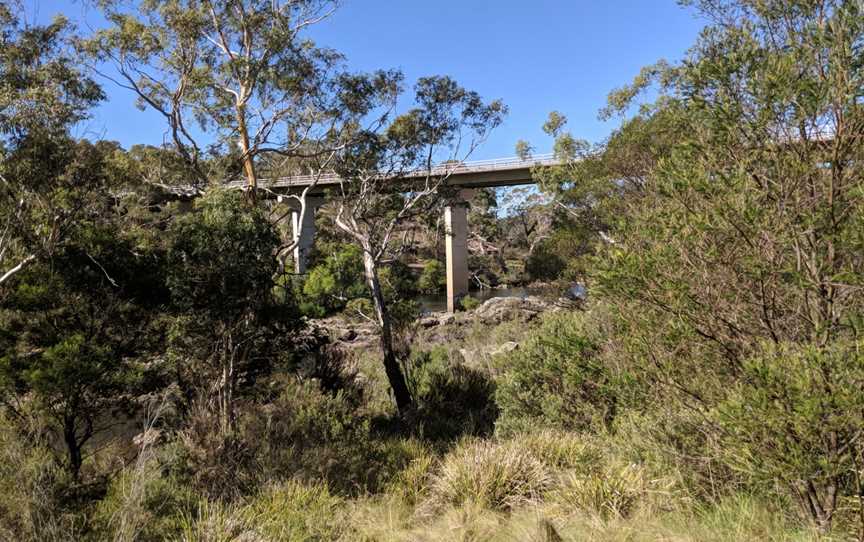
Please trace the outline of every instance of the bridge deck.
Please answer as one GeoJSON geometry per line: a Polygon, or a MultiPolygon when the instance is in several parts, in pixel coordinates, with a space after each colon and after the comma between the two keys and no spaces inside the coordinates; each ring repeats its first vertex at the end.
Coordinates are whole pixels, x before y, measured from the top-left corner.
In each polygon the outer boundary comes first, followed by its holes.
{"type": "MultiPolygon", "coordinates": [[[[551,155],[541,155],[524,159],[516,157],[489,160],[441,164],[433,167],[431,171],[419,170],[391,176],[388,180],[397,183],[409,183],[413,180],[424,179],[428,176],[439,178],[446,177],[445,184],[469,188],[477,187],[514,186],[534,183],[531,173],[531,167],[546,165],[554,165],[560,163],[551,155]]],[[[314,184],[314,191],[321,192],[344,181],[334,173],[328,173],[317,176],[311,175],[299,175],[269,179],[265,178],[259,179],[259,187],[276,191],[288,191],[299,190],[314,184]]],[[[230,186],[243,187],[244,181],[239,180],[229,183],[230,186]]]]}

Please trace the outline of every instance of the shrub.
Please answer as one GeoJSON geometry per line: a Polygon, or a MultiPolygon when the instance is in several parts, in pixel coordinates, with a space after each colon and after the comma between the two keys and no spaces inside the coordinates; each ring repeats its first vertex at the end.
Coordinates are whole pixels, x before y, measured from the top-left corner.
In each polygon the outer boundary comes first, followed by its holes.
{"type": "Polygon", "coordinates": [[[437,348],[430,351],[415,353],[410,360],[408,375],[409,383],[416,406],[411,418],[416,432],[426,438],[437,440],[453,440],[464,435],[484,436],[491,433],[498,415],[498,408],[494,401],[495,383],[488,375],[480,371],[450,360],[445,348],[437,348]]]}
{"type": "Polygon", "coordinates": [[[446,287],[446,275],[444,266],[439,260],[427,260],[424,264],[421,274],[418,280],[418,287],[421,292],[428,294],[434,294],[442,292],[446,287]]]}
{"type": "MultiPolygon", "coordinates": [[[[250,449],[252,462],[247,463],[251,477],[272,481],[295,479],[312,484],[325,482],[331,491],[348,495],[379,491],[412,460],[413,454],[399,443],[389,439],[377,440],[372,433],[370,417],[364,413],[364,405],[358,402],[358,396],[349,390],[325,392],[314,382],[302,382],[292,378],[279,383],[284,389],[274,401],[261,407],[248,409],[241,421],[240,440],[250,449]]],[[[242,481],[245,477],[239,472],[238,477],[242,481]]]]}
{"type": "MultiPolygon", "coordinates": [[[[249,439],[244,435],[242,426],[236,428],[230,433],[226,434],[221,431],[221,415],[198,401],[186,417],[186,426],[179,432],[177,444],[177,463],[175,468],[183,483],[188,484],[208,499],[223,499],[232,500],[251,493],[260,482],[263,474],[256,464],[256,456],[260,445],[256,439],[249,439]]],[[[243,421],[247,411],[240,410],[238,425],[243,421]]]]}
{"type": "MultiPolygon", "coordinates": [[[[176,538],[182,530],[182,515],[195,509],[195,495],[190,486],[177,479],[170,471],[170,459],[145,452],[145,456],[134,465],[121,471],[111,482],[106,495],[98,504],[93,516],[93,523],[101,537],[119,542],[132,541],[157,541],[176,538]]],[[[170,455],[172,448],[164,450],[170,455]]]]}
{"type": "Polygon", "coordinates": [[[558,253],[555,250],[554,244],[545,239],[539,243],[527,258],[525,266],[525,270],[530,280],[543,281],[554,280],[558,278],[567,266],[567,261],[558,253]]]}
{"type": "Polygon", "coordinates": [[[462,443],[444,458],[438,471],[431,481],[430,496],[426,505],[433,506],[450,505],[459,506],[471,502],[493,509],[505,510],[536,501],[552,486],[552,478],[543,463],[522,448],[509,443],[502,444],[479,440],[470,440],[462,443]]]}
{"type": "Polygon", "coordinates": [[[463,310],[469,311],[475,309],[483,303],[481,301],[473,297],[466,295],[460,299],[460,304],[463,310]]]}
{"type": "Polygon", "coordinates": [[[346,304],[353,300],[367,296],[361,250],[353,244],[329,243],[319,247],[318,253],[328,255],[321,261],[310,269],[303,282],[300,292],[300,307],[304,314],[313,317],[322,317],[345,308],[346,304]]]}
{"type": "Polygon", "coordinates": [[[739,383],[716,409],[714,418],[722,430],[723,457],[730,466],[748,473],[754,481],[770,488],[779,482],[786,485],[805,513],[810,514],[820,528],[828,529],[836,509],[838,494],[858,495],[854,481],[864,449],[859,439],[864,420],[864,355],[861,348],[864,343],[848,343],[837,341],[829,347],[781,345],[767,347],[764,352],[745,361],[739,383]]]}
{"type": "Polygon", "coordinates": [[[616,413],[619,381],[615,379],[600,357],[598,339],[585,323],[582,314],[563,314],[546,319],[540,329],[522,345],[501,361],[502,375],[498,382],[496,397],[501,413],[497,429],[503,433],[540,426],[571,430],[596,430],[610,425],[616,413]]]}

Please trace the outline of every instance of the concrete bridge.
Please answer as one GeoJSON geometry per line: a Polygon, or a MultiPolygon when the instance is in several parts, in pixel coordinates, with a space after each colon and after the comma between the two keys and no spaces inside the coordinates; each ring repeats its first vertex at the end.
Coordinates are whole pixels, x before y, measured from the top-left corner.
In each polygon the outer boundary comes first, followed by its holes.
{"type": "MultiPolygon", "coordinates": [[[[431,172],[426,170],[406,174],[390,179],[397,186],[410,186],[411,181],[430,177],[444,179],[442,184],[454,188],[459,197],[445,207],[447,301],[448,311],[454,312],[460,298],[468,293],[469,279],[467,245],[468,224],[467,217],[467,203],[473,194],[473,189],[534,184],[530,169],[539,165],[554,165],[558,163],[550,154],[527,158],[507,158],[472,162],[446,163],[433,167],[431,172]]],[[[314,243],[315,231],[315,209],[324,203],[327,190],[337,187],[343,182],[335,173],[316,176],[296,176],[259,180],[259,186],[277,195],[281,193],[297,193],[314,184],[307,194],[307,209],[301,221],[299,208],[292,213],[292,222],[295,239],[299,241],[294,253],[295,271],[300,274],[306,272],[307,258],[314,243]]]]}

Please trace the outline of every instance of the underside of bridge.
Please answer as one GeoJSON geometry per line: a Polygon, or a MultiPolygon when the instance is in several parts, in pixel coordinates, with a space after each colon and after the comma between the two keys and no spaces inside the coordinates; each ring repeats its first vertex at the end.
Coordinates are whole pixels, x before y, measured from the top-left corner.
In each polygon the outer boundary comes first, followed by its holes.
{"type": "MultiPolygon", "coordinates": [[[[458,197],[450,201],[444,209],[445,217],[447,297],[447,310],[454,313],[458,308],[460,299],[468,294],[469,278],[467,243],[468,231],[467,213],[470,199],[474,190],[461,190],[458,197]]],[[[299,208],[292,211],[293,238],[297,241],[293,256],[296,274],[306,273],[309,255],[313,247],[316,232],[315,219],[316,210],[325,203],[324,198],[316,197],[307,199],[307,208],[302,219],[299,208]]]]}
{"type": "MultiPolygon", "coordinates": [[[[458,308],[460,299],[468,294],[469,276],[467,243],[468,231],[467,208],[475,188],[509,186],[533,184],[532,168],[541,165],[549,165],[557,163],[554,158],[545,156],[527,159],[514,158],[441,166],[432,172],[436,175],[446,176],[445,184],[456,189],[457,194],[445,207],[447,298],[448,311],[453,312],[458,308]]],[[[323,204],[327,189],[338,186],[341,181],[334,175],[315,181],[313,193],[307,196],[307,209],[302,218],[299,209],[294,209],[292,220],[294,239],[298,242],[294,252],[295,272],[306,273],[308,256],[314,243],[315,231],[315,210],[323,204]]],[[[293,193],[312,183],[312,178],[299,176],[273,180],[267,184],[271,190],[293,193]]],[[[395,180],[396,184],[413,182],[411,175],[395,180]]]]}

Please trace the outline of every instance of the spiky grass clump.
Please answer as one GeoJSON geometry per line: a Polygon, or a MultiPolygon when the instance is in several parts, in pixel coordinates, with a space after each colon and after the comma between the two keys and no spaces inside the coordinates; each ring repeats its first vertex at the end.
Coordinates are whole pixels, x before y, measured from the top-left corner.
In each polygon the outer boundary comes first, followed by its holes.
{"type": "Polygon", "coordinates": [[[603,461],[603,455],[592,441],[576,433],[546,429],[538,431],[518,434],[507,440],[511,446],[516,446],[523,449],[535,457],[550,469],[554,471],[565,470],[575,470],[581,472],[590,471],[603,461]]]}
{"type": "Polygon", "coordinates": [[[637,465],[627,465],[621,468],[609,468],[586,475],[571,473],[565,477],[561,487],[556,492],[556,499],[566,508],[598,516],[605,519],[612,518],[625,518],[630,516],[651,488],[652,482],[646,475],[645,470],[637,465]]]}
{"type": "Polygon", "coordinates": [[[497,443],[488,441],[473,440],[463,442],[444,458],[437,473],[433,477],[430,484],[430,495],[426,504],[433,507],[450,505],[457,506],[470,502],[496,510],[507,510],[539,500],[543,494],[552,487],[552,477],[543,463],[527,450],[509,443],[497,443]]]}
{"type": "Polygon", "coordinates": [[[296,541],[315,540],[337,540],[341,534],[344,526],[342,519],[344,506],[342,499],[331,494],[327,486],[322,484],[308,485],[293,481],[266,490],[247,506],[244,511],[244,516],[248,524],[266,540],[296,541]]]}

